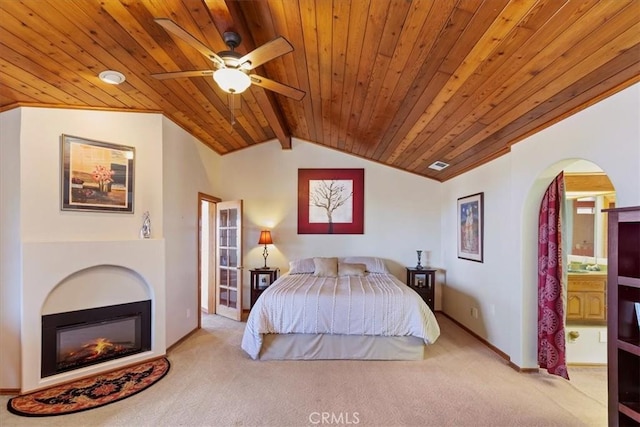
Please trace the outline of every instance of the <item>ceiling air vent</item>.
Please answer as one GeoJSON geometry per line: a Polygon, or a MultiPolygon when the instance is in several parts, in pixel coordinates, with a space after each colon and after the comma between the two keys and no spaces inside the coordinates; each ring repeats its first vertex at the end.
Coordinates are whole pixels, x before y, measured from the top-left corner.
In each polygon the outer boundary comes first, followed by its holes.
{"type": "Polygon", "coordinates": [[[435,162],[428,167],[431,169],[433,169],[437,171],[440,171],[449,166],[449,164],[441,161],[437,161],[435,162]]]}

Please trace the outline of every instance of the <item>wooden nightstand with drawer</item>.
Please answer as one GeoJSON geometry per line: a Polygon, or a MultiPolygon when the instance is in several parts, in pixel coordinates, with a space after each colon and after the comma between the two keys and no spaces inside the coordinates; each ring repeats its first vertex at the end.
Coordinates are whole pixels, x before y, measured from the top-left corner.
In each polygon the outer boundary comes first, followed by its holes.
{"type": "Polygon", "coordinates": [[[435,274],[437,270],[426,268],[418,269],[414,267],[406,267],[407,277],[406,284],[419,294],[433,312],[435,312],[435,274]]]}

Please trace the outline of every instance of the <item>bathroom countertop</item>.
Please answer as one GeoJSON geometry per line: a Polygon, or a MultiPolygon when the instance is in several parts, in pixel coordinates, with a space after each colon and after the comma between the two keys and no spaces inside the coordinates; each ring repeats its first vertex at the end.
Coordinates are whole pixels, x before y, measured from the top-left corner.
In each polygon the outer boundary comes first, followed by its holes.
{"type": "Polygon", "coordinates": [[[589,276],[601,275],[606,276],[608,272],[604,271],[592,271],[580,270],[578,271],[574,270],[570,270],[566,273],[569,275],[574,275],[578,276],[591,275],[589,276]]]}

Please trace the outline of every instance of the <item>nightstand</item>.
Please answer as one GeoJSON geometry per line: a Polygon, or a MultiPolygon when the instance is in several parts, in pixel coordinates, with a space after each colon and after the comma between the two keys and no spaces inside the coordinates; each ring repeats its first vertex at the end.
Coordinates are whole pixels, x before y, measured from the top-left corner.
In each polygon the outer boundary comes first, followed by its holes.
{"type": "Polygon", "coordinates": [[[406,284],[419,294],[433,312],[435,312],[435,274],[437,270],[428,268],[418,269],[414,267],[406,267],[407,277],[406,284]]]}
{"type": "Polygon", "coordinates": [[[250,269],[251,279],[251,292],[250,307],[253,307],[260,294],[278,278],[279,272],[279,268],[272,268],[266,269],[263,268],[259,269],[250,269]]]}

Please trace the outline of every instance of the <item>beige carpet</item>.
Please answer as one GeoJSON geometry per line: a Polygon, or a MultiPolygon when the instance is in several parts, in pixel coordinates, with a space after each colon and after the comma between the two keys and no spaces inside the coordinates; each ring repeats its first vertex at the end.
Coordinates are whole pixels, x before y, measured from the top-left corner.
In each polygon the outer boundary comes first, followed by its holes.
{"type": "Polygon", "coordinates": [[[508,367],[506,362],[444,316],[438,315],[443,334],[435,344],[427,348],[425,360],[401,362],[377,361],[252,361],[239,348],[244,324],[215,316],[205,316],[203,328],[168,353],[172,366],[168,376],[144,392],[120,402],[82,413],[46,418],[24,418],[10,414],[6,409],[7,395],[1,398],[3,405],[0,422],[3,427],[16,426],[309,426],[320,425],[413,426],[606,426],[606,371],[602,368],[576,368],[571,382],[544,374],[521,374],[508,367]]]}

